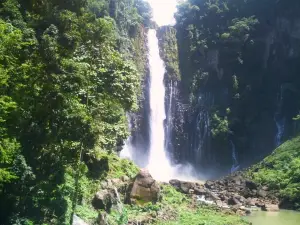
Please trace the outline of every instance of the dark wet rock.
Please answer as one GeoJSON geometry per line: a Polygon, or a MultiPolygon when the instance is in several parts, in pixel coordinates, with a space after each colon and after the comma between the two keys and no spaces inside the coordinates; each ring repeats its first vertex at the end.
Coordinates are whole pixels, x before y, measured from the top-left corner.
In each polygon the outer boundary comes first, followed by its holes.
{"type": "Polygon", "coordinates": [[[192,193],[198,195],[205,195],[207,192],[207,190],[205,190],[204,186],[198,183],[189,182],[172,179],[174,180],[170,180],[169,183],[170,184],[174,187],[179,191],[186,194],[190,194],[192,193]]]}
{"type": "Polygon", "coordinates": [[[234,197],[232,197],[228,199],[228,205],[238,205],[241,203],[234,197]]]}
{"type": "Polygon", "coordinates": [[[245,181],[245,186],[251,190],[253,190],[257,189],[257,184],[252,181],[248,180],[245,181]]]}

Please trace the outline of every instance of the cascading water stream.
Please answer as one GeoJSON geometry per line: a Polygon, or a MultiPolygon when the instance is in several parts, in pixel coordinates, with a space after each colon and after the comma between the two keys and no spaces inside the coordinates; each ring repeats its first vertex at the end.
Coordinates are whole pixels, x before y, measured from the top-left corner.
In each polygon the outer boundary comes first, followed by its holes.
{"type": "Polygon", "coordinates": [[[164,80],[165,68],[163,60],[160,58],[159,51],[158,39],[156,35],[156,31],[152,29],[148,31],[149,64],[150,68],[150,144],[149,159],[149,163],[147,167],[152,175],[157,179],[162,180],[168,180],[172,175],[172,168],[168,158],[166,154],[165,147],[165,137],[164,122],[166,118],[165,103],[165,91],[164,80]]]}
{"type": "Polygon", "coordinates": [[[277,105],[277,109],[274,116],[274,120],[276,125],[277,131],[275,138],[275,144],[277,148],[282,142],[282,139],[284,134],[285,126],[285,118],[281,113],[283,102],[283,88],[282,86],[280,92],[278,95],[277,105]]]}
{"type": "MultiPolygon", "coordinates": [[[[132,136],[129,136],[127,140],[126,139],[125,144],[123,148],[123,149],[120,154],[120,157],[124,158],[133,159],[132,153],[133,155],[133,151],[132,147],[133,149],[131,142],[132,144],[132,136]]],[[[127,114],[128,126],[129,131],[133,130],[132,129],[131,122],[131,118],[129,114],[127,114]]]]}
{"type": "Polygon", "coordinates": [[[239,168],[240,167],[238,162],[236,148],[233,142],[231,141],[230,140],[232,152],[232,157],[233,163],[231,169],[231,173],[232,173],[236,172],[239,168]]]}

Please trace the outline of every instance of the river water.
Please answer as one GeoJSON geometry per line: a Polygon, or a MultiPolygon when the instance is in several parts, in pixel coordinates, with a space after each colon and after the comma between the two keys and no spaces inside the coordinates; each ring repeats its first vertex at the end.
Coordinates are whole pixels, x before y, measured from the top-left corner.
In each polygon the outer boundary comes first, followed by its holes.
{"type": "Polygon", "coordinates": [[[293,211],[281,210],[283,211],[277,212],[268,212],[260,211],[254,212],[249,216],[245,218],[254,225],[300,225],[300,213],[293,211]]]}

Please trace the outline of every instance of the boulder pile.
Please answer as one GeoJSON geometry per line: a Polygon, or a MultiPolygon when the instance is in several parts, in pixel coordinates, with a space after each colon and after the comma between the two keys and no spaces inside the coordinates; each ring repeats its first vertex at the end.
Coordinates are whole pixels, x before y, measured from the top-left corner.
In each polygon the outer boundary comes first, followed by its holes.
{"type": "Polygon", "coordinates": [[[219,180],[210,180],[203,184],[195,183],[191,182],[187,182],[176,180],[170,180],[170,184],[176,188],[180,192],[187,194],[197,195],[199,201],[214,202],[214,204],[221,208],[229,208],[241,214],[247,214],[252,210],[261,208],[262,210],[269,211],[279,211],[278,203],[279,204],[278,198],[268,191],[268,187],[264,186],[260,186],[250,180],[245,179],[239,172],[219,180]]]}

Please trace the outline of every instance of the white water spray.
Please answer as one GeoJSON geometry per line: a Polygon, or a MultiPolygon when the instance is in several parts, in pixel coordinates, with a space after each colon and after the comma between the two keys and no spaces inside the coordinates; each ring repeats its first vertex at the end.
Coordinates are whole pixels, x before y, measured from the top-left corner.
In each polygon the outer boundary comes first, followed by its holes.
{"type": "Polygon", "coordinates": [[[153,177],[160,180],[168,180],[172,175],[172,168],[169,160],[166,154],[165,147],[165,139],[164,120],[166,119],[165,104],[165,91],[164,80],[165,68],[163,60],[160,58],[158,41],[155,30],[152,29],[148,31],[149,64],[150,68],[150,151],[148,168],[153,177]]]}

